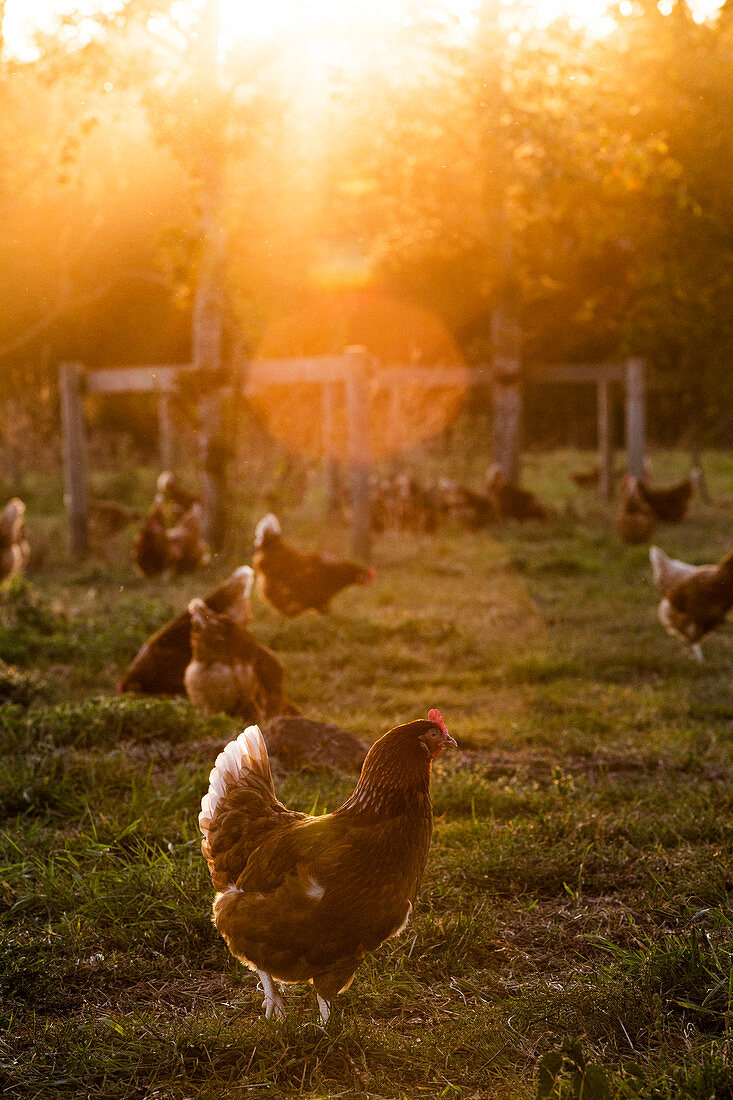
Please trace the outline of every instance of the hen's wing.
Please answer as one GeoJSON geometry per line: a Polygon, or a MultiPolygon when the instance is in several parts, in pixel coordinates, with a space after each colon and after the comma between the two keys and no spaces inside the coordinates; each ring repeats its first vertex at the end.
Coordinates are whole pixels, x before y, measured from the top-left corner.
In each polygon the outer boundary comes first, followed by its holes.
{"type": "Polygon", "coordinates": [[[660,594],[664,596],[680,581],[691,576],[698,571],[699,567],[684,562],[680,560],[670,558],[662,549],[656,546],[650,546],[649,555],[652,568],[653,581],[660,594]]]}
{"type": "Polygon", "coordinates": [[[300,714],[301,710],[284,695],[284,673],[283,666],[274,652],[251,636],[246,629],[235,625],[231,640],[231,662],[243,699],[254,705],[255,720],[267,720],[279,714],[300,714]]]}
{"type": "Polygon", "coordinates": [[[686,614],[701,623],[719,625],[724,619],[733,602],[733,583],[722,574],[719,566],[702,566],[696,568],[693,574],[678,581],[668,592],[669,602],[681,613],[686,614]]]}
{"type": "Polygon", "coordinates": [[[234,889],[220,895],[214,906],[215,922],[236,956],[283,981],[303,981],[312,978],[317,990],[328,999],[347,986],[362,958],[399,930],[410,916],[415,889],[416,869],[408,855],[410,849],[391,821],[359,827],[330,815],[307,819],[268,836],[252,854],[234,889]]]}
{"type": "Polygon", "coordinates": [[[257,578],[257,588],[261,597],[282,614],[292,618],[310,607],[304,594],[303,570],[304,566],[303,555],[286,545],[281,539],[256,551],[253,560],[257,578]]]}
{"type": "Polygon", "coordinates": [[[276,798],[266,748],[258,726],[250,726],[218,756],[210,776],[209,790],[202,800],[199,825],[203,834],[202,852],[208,864],[213,884],[217,890],[224,890],[236,883],[250,856],[269,836],[307,818],[304,814],[289,810],[276,798]]]}

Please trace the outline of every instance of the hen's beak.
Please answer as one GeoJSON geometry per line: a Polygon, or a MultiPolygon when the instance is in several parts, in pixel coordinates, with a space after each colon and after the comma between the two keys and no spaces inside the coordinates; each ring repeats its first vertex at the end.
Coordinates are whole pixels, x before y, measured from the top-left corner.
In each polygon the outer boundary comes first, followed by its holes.
{"type": "Polygon", "coordinates": [[[442,739],[440,742],[435,748],[431,755],[433,760],[441,753],[444,748],[458,748],[457,743],[453,737],[444,730],[442,734],[442,739]]]}

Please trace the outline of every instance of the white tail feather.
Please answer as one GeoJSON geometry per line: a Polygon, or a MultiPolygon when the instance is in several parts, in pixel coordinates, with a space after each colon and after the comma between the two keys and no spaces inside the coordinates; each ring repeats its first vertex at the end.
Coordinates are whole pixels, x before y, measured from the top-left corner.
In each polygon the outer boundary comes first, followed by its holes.
{"type": "Polygon", "coordinates": [[[232,576],[242,583],[244,597],[249,596],[252,590],[255,575],[253,568],[247,564],[236,569],[232,576]]]}
{"type": "Polygon", "coordinates": [[[205,603],[200,597],[195,597],[190,600],[187,608],[189,613],[193,619],[200,623],[206,623],[207,614],[210,610],[205,603]]]}
{"type": "Polygon", "coordinates": [[[653,583],[663,597],[675,584],[697,572],[698,567],[677,559],[670,558],[661,548],[653,545],[649,550],[649,556],[652,568],[653,583]]]}
{"type": "Polygon", "coordinates": [[[665,569],[665,564],[669,559],[665,552],[659,547],[652,545],[649,549],[649,556],[652,569],[653,581],[658,590],[662,591],[663,580],[665,569]]]}
{"type": "Polygon", "coordinates": [[[272,513],[268,513],[260,520],[256,526],[254,540],[254,544],[255,548],[260,548],[263,544],[266,535],[280,536],[282,532],[280,524],[276,516],[272,513]]]}
{"type": "Polygon", "coordinates": [[[272,786],[272,780],[267,749],[259,727],[253,725],[248,727],[234,740],[228,743],[217,757],[209,778],[209,789],[202,799],[199,826],[205,838],[216,814],[218,805],[230,789],[245,775],[250,772],[256,772],[272,786]]]}

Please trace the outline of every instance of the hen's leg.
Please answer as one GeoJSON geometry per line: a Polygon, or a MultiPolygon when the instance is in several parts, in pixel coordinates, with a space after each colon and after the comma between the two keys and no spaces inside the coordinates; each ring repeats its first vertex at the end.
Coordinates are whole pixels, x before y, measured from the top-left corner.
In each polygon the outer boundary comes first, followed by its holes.
{"type": "Polygon", "coordinates": [[[318,1006],[320,1011],[322,1023],[325,1026],[328,1021],[330,1014],[330,1007],[329,1002],[322,998],[320,994],[317,993],[318,1006]]]}
{"type": "Polygon", "coordinates": [[[257,971],[265,996],[263,1007],[265,1010],[265,1014],[268,1019],[272,1016],[280,1017],[284,1016],[284,1006],[282,998],[271,977],[267,972],[258,969],[257,971]]]}
{"type": "Polygon", "coordinates": [[[704,659],[700,644],[695,642],[691,647],[693,653],[696,659],[699,663],[703,663],[704,659]]]}

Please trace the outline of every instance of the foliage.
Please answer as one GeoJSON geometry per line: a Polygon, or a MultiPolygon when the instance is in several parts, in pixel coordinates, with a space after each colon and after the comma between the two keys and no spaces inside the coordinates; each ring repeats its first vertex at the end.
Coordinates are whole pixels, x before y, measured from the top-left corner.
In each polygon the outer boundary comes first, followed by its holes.
{"type": "MultiPolygon", "coordinates": [[[[348,69],[329,59],[316,72],[302,43],[286,36],[262,49],[240,43],[222,55],[214,87],[201,35],[180,5],[135,2],[77,25],[69,17],[59,35],[41,37],[36,61],[6,61],[0,74],[2,174],[0,190],[3,398],[11,399],[0,421],[9,473],[15,478],[35,453],[54,455],[55,363],[72,357],[96,364],[190,360],[191,307],[208,230],[199,217],[201,178],[216,179],[216,218],[226,239],[225,354],[230,361],[257,347],[271,325],[311,304],[310,294],[373,284],[437,313],[471,356],[484,360],[490,347],[490,313],[509,296],[522,320],[526,359],[581,359],[646,354],[662,399],[650,415],[653,429],[674,440],[684,433],[704,441],[724,433],[730,395],[731,311],[730,176],[723,167],[730,143],[731,23],[727,11],[699,26],[680,2],[667,17],[653,4],[614,9],[615,30],[596,39],[560,21],[541,30],[523,21],[523,5],[481,4],[475,29],[458,31],[430,9],[384,26],[379,51],[348,27],[342,33],[357,62],[348,69]]],[[[140,444],[152,430],[152,410],[137,405],[128,418],[140,444]]]]}

